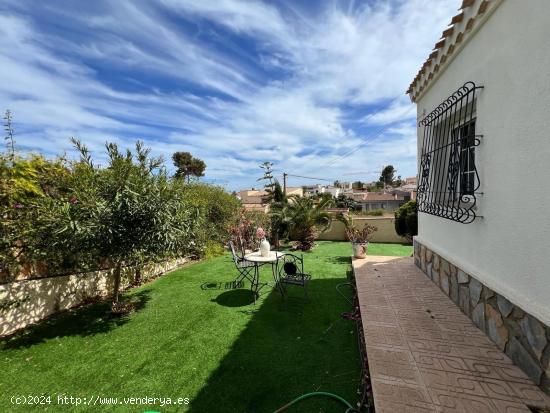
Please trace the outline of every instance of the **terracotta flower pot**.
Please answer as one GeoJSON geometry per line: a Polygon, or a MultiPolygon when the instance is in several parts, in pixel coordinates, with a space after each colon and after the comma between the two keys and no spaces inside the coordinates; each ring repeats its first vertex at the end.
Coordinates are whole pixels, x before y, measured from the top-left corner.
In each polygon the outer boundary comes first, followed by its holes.
{"type": "Polygon", "coordinates": [[[366,258],[366,255],[368,246],[368,242],[364,242],[366,243],[352,243],[353,253],[354,258],[362,259],[366,258]]]}

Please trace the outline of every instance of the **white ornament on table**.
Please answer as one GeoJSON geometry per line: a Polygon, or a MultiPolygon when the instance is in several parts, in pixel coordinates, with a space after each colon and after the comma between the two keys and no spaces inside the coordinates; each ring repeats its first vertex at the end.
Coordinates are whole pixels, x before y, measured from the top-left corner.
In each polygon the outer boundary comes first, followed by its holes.
{"type": "Polygon", "coordinates": [[[262,257],[266,257],[269,255],[270,251],[270,245],[268,241],[264,238],[260,243],[260,253],[262,257]]]}

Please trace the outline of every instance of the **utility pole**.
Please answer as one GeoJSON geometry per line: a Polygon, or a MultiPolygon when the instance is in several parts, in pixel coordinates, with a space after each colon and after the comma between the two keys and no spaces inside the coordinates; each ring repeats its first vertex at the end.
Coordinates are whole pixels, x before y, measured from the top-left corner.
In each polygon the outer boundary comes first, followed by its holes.
{"type": "Polygon", "coordinates": [[[287,172],[283,173],[283,192],[286,197],[287,189],[287,178],[288,174],[286,173],[287,172]]]}

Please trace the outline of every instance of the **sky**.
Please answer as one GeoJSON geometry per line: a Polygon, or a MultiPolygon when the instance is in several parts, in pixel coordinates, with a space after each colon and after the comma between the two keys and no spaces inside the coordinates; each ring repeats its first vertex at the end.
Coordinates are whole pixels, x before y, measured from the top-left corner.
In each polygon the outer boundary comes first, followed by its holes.
{"type": "MultiPolygon", "coordinates": [[[[462,1],[458,0],[268,1],[218,0],[128,0],[62,1],[1,0],[0,5],[0,111],[11,110],[17,148],[22,152],[39,151],[51,157],[65,152],[75,158],[69,137],[77,137],[88,145],[98,163],[105,162],[105,141],[116,142],[122,147],[132,147],[137,139],[145,142],[156,155],[163,155],[169,170],[173,170],[171,155],[177,151],[187,151],[207,162],[205,181],[221,185],[230,190],[258,187],[262,161],[273,161],[276,178],[284,173],[341,181],[377,180],[384,165],[392,164],[403,177],[416,175],[416,111],[405,91],[462,1]]],[[[316,180],[289,177],[289,186],[312,184],[316,180]]]]}

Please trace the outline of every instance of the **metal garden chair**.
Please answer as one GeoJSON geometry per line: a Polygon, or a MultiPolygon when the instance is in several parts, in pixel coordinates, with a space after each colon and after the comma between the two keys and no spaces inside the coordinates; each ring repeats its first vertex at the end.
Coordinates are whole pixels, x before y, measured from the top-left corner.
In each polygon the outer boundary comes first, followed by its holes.
{"type": "Polygon", "coordinates": [[[231,251],[233,260],[236,268],[239,274],[233,282],[234,287],[236,288],[241,285],[245,279],[251,282],[253,285],[255,281],[255,273],[256,267],[254,263],[246,260],[243,255],[238,255],[235,249],[233,241],[230,241],[229,244],[231,251]]]}
{"type": "Polygon", "coordinates": [[[309,300],[307,289],[307,286],[312,276],[304,272],[303,256],[299,257],[293,254],[285,253],[279,264],[278,278],[278,282],[281,286],[283,292],[286,292],[287,285],[296,285],[304,288],[305,297],[309,300]]]}

